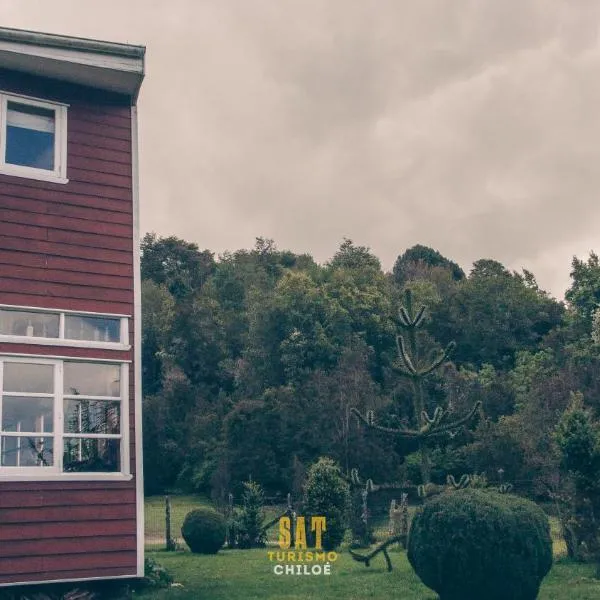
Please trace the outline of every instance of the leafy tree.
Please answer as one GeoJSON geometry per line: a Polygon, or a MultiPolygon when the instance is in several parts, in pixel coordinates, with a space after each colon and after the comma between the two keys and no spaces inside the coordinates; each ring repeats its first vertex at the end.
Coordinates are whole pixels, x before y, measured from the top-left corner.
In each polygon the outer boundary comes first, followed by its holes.
{"type": "Polygon", "coordinates": [[[285,469],[291,460],[291,456],[285,454],[285,446],[280,445],[281,440],[282,416],[280,408],[276,403],[268,400],[239,400],[224,419],[224,439],[228,469],[234,494],[240,491],[239,483],[251,478],[271,493],[288,489],[289,474],[285,469]]]}
{"type": "Polygon", "coordinates": [[[333,258],[329,263],[329,268],[333,270],[342,269],[353,271],[354,273],[369,274],[379,274],[381,271],[381,264],[378,258],[372,254],[369,248],[362,246],[356,246],[352,240],[345,238],[333,258]]]}
{"type": "Polygon", "coordinates": [[[566,292],[565,297],[574,312],[574,322],[580,334],[591,333],[592,319],[594,313],[600,304],[600,259],[596,253],[591,252],[586,262],[573,256],[572,265],[572,270],[570,274],[572,281],[570,288],[566,292]]]}
{"type": "Polygon", "coordinates": [[[337,350],[328,336],[328,305],[321,291],[312,279],[306,273],[286,272],[270,292],[255,291],[250,300],[248,315],[249,326],[246,347],[243,355],[245,370],[242,374],[241,384],[253,395],[261,394],[264,390],[298,380],[314,369],[334,365],[337,350]]]}
{"type": "Polygon", "coordinates": [[[142,380],[144,394],[149,395],[155,394],[161,389],[164,372],[164,359],[170,343],[175,312],[175,303],[173,298],[165,287],[157,284],[150,280],[143,280],[142,285],[142,380]]]}
{"type": "Polygon", "coordinates": [[[231,401],[223,392],[215,399],[211,398],[205,399],[199,393],[194,409],[188,413],[181,427],[186,431],[185,454],[177,479],[178,488],[208,495],[217,490],[228,487],[229,481],[229,474],[226,462],[223,457],[224,450],[223,443],[223,422],[225,417],[231,410],[231,401]]]}
{"type": "Polygon", "coordinates": [[[468,279],[461,283],[454,295],[433,310],[430,332],[446,344],[453,339],[457,342],[457,350],[453,358],[460,364],[468,363],[478,367],[485,363],[502,370],[513,367],[516,354],[519,350],[532,350],[538,348],[546,334],[561,323],[564,307],[530,284],[521,274],[511,273],[495,260],[480,260],[475,262],[468,279]]]}
{"type": "Polygon", "coordinates": [[[483,407],[487,408],[494,389],[512,398],[511,405],[496,414],[485,412],[488,418],[474,431],[474,440],[462,450],[470,471],[486,471],[495,477],[498,469],[502,468],[507,481],[521,481],[521,491],[535,497],[545,497],[557,476],[559,460],[551,435],[568,403],[570,394],[576,383],[568,371],[559,369],[553,350],[545,349],[536,352],[518,352],[514,369],[507,373],[496,373],[495,383],[488,383],[484,388],[483,407]]]}
{"type": "Polygon", "coordinates": [[[160,493],[174,486],[185,461],[188,444],[188,416],[193,412],[198,400],[195,391],[186,377],[178,368],[170,366],[165,376],[163,389],[159,395],[143,397],[144,463],[144,483],[148,494],[160,493]]]}
{"type": "Polygon", "coordinates": [[[592,329],[591,336],[592,340],[595,344],[600,345],[600,308],[596,308],[592,315],[592,329]]]}
{"type": "Polygon", "coordinates": [[[448,259],[432,248],[418,244],[407,250],[397,258],[393,268],[393,277],[395,282],[399,285],[403,285],[406,281],[414,279],[420,275],[431,276],[432,270],[437,269],[443,270],[448,272],[454,281],[462,281],[465,277],[464,272],[458,264],[448,259]]]}
{"type": "Polygon", "coordinates": [[[163,238],[154,233],[147,233],[141,241],[141,267],[142,279],[154,281],[157,285],[163,285],[167,288],[174,298],[179,299],[200,288],[214,270],[215,266],[213,254],[207,250],[200,252],[196,243],[190,243],[173,236],[163,238]]]}
{"type": "Polygon", "coordinates": [[[600,571],[600,425],[594,421],[591,412],[584,407],[582,394],[573,394],[570,405],[563,415],[556,430],[556,439],[561,452],[562,466],[572,479],[574,486],[574,491],[568,507],[568,515],[563,518],[568,545],[576,558],[595,560],[598,564],[598,574],[600,571]]]}
{"type": "Polygon", "coordinates": [[[170,352],[178,365],[194,385],[200,386],[204,389],[216,394],[222,388],[227,388],[230,384],[229,375],[225,368],[224,362],[228,357],[226,340],[224,336],[223,317],[219,304],[205,289],[189,298],[184,302],[179,303],[172,326],[172,337],[170,347],[170,352]]]}

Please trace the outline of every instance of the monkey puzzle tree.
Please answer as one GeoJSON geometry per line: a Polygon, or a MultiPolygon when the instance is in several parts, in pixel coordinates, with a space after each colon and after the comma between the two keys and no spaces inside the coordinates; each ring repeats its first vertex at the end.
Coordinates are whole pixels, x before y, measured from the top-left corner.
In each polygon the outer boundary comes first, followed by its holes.
{"type": "MultiPolygon", "coordinates": [[[[406,339],[401,335],[397,336],[397,346],[399,358],[398,368],[401,374],[410,379],[412,385],[414,414],[412,427],[387,427],[376,423],[374,411],[369,410],[364,417],[356,408],[351,409],[352,413],[369,428],[399,439],[411,439],[417,442],[419,451],[422,482],[419,495],[426,495],[431,489],[433,494],[440,491],[440,486],[431,486],[430,479],[429,441],[438,437],[453,435],[471,420],[481,405],[478,401],[468,413],[459,418],[451,419],[449,411],[437,405],[431,417],[426,408],[425,379],[446,362],[455,345],[453,341],[432,360],[426,360],[418,353],[417,342],[417,330],[423,325],[425,317],[425,306],[421,306],[416,312],[413,307],[411,290],[405,290],[405,304],[400,308],[399,315],[400,326],[406,334],[406,339]]],[[[383,552],[389,570],[393,569],[386,549],[393,544],[404,540],[404,534],[399,534],[389,538],[367,555],[360,555],[351,549],[350,553],[355,560],[362,562],[367,566],[378,553],[383,552]]],[[[458,484],[450,474],[448,481],[448,489],[460,489],[469,485],[470,479],[467,475],[463,475],[458,484]]]]}
{"type": "Polygon", "coordinates": [[[419,450],[422,482],[425,486],[430,483],[430,464],[428,444],[431,439],[454,434],[471,420],[481,405],[478,401],[468,413],[458,419],[449,419],[450,412],[437,405],[431,416],[426,408],[425,379],[446,362],[455,346],[453,341],[432,360],[426,360],[420,357],[417,346],[417,330],[423,325],[425,317],[425,306],[421,306],[416,312],[413,307],[411,290],[405,290],[405,304],[400,308],[399,315],[400,326],[406,334],[406,339],[401,335],[397,336],[397,345],[399,358],[398,371],[411,381],[413,393],[414,427],[388,427],[377,424],[373,411],[368,411],[364,417],[356,408],[351,409],[352,413],[369,428],[398,438],[416,440],[419,450]]]}

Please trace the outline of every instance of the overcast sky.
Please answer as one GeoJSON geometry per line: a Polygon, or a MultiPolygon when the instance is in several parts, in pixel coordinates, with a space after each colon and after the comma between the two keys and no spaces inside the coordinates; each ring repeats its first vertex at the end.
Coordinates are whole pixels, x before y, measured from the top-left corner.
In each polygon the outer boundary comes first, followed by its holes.
{"type": "Polygon", "coordinates": [[[600,249],[600,2],[593,0],[101,0],[0,0],[0,25],[147,45],[147,74],[140,97],[140,169],[143,230],[181,237],[218,253],[252,246],[257,235],[274,239],[279,247],[312,254],[320,262],[330,259],[344,236],[371,248],[389,270],[398,254],[415,243],[430,245],[468,269],[477,258],[495,258],[510,268],[533,270],[541,286],[560,298],[568,285],[571,258],[600,249]]]}

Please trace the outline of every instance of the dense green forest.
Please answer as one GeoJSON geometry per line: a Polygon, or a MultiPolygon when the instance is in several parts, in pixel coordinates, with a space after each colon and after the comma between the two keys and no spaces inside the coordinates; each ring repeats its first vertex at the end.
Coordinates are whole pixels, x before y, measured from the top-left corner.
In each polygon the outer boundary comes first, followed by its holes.
{"type": "Polygon", "coordinates": [[[572,260],[571,286],[561,302],[539,288],[532,272],[513,273],[493,259],[476,260],[469,274],[435,250],[418,244],[399,256],[391,273],[386,273],[370,250],[345,239],[331,260],[320,266],[310,256],[279,250],[271,240],[258,238],[254,248],[219,256],[177,238],[147,234],[142,243],[144,438],[144,469],[147,494],[176,489],[206,493],[216,498],[230,491],[238,494],[243,481],[252,476],[269,494],[298,492],[307,467],[322,454],[335,458],[347,472],[353,468],[376,481],[404,481],[420,484],[419,460],[411,441],[392,443],[360,426],[349,410],[355,406],[359,411],[376,410],[380,424],[395,426],[412,423],[413,390],[398,364],[399,307],[405,290],[410,288],[415,304],[426,306],[426,323],[419,333],[419,344],[425,360],[454,340],[457,345],[449,361],[426,380],[425,400],[427,407],[444,406],[450,414],[462,415],[479,400],[483,405],[473,422],[458,433],[436,439],[430,450],[432,481],[443,482],[448,474],[485,473],[490,478],[503,477],[528,493],[542,497],[558,485],[560,460],[554,433],[558,422],[574,397],[580,399],[596,416],[600,410],[600,313],[595,312],[600,300],[600,265],[597,255],[572,260]]]}

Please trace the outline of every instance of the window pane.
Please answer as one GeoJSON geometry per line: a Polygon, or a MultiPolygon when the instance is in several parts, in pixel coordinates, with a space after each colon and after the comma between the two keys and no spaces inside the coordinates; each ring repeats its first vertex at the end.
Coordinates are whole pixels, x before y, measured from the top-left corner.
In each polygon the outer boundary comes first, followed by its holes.
{"type": "Polygon", "coordinates": [[[0,309],[0,334],[34,337],[54,338],[58,338],[59,334],[59,314],[46,314],[38,312],[20,311],[0,309]]]}
{"type": "Polygon", "coordinates": [[[0,466],[25,467],[36,467],[52,466],[54,462],[53,453],[53,439],[49,437],[34,437],[24,436],[14,437],[2,436],[0,466]]]}
{"type": "Polygon", "coordinates": [[[4,367],[3,392],[9,392],[32,393],[53,393],[54,381],[54,366],[50,364],[20,363],[5,361],[4,367]]]}
{"type": "Polygon", "coordinates": [[[71,433],[119,434],[120,430],[120,405],[116,402],[79,400],[65,400],[65,408],[64,412],[65,420],[65,432],[71,433]]]}
{"type": "Polygon", "coordinates": [[[115,472],[120,471],[121,467],[120,462],[120,440],[116,439],[97,439],[75,438],[64,438],[63,468],[65,472],[115,472]]]}
{"type": "Polygon", "coordinates": [[[54,412],[53,410],[54,398],[48,398],[14,397],[4,396],[2,400],[2,430],[13,432],[44,432],[49,433],[53,432],[53,418],[54,412]]]}
{"type": "Polygon", "coordinates": [[[68,395],[83,395],[120,397],[120,365],[76,362],[64,362],[64,393],[68,395]]]}
{"type": "Polygon", "coordinates": [[[55,111],[34,106],[8,101],[7,113],[6,152],[5,163],[26,166],[54,171],[55,119],[55,111]]]}
{"type": "Polygon", "coordinates": [[[90,317],[86,316],[65,315],[65,337],[68,339],[112,342],[120,342],[120,320],[115,318],[90,317]]]}

